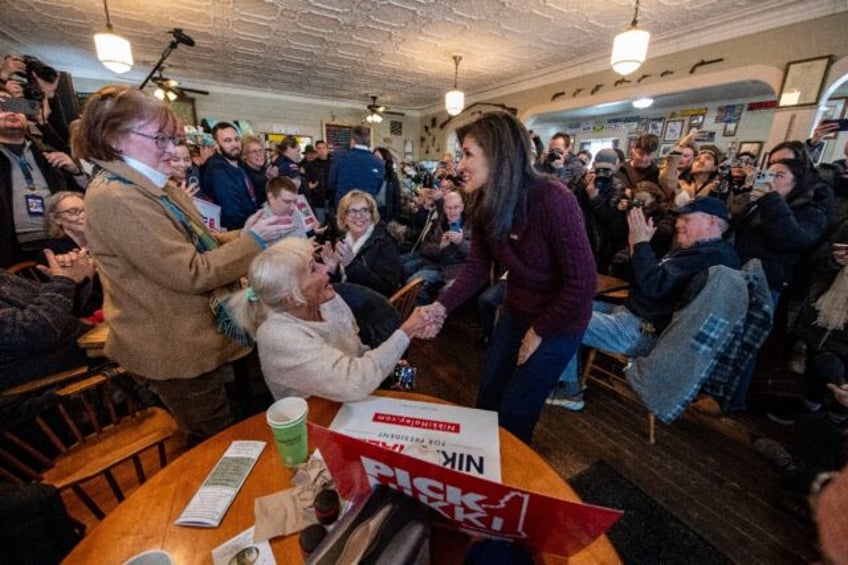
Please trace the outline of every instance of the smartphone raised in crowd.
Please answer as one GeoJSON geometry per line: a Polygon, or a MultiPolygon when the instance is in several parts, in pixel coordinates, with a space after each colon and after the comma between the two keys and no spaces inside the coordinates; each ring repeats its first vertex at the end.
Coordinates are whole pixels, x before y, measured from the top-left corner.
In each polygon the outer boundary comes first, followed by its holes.
{"type": "Polygon", "coordinates": [[[753,188],[763,188],[770,187],[775,177],[775,173],[773,171],[763,170],[757,172],[753,182],[753,188]]]}
{"type": "Polygon", "coordinates": [[[833,123],[837,123],[838,125],[837,131],[848,131],[848,119],[829,119],[821,121],[822,125],[830,124],[833,123]]]}

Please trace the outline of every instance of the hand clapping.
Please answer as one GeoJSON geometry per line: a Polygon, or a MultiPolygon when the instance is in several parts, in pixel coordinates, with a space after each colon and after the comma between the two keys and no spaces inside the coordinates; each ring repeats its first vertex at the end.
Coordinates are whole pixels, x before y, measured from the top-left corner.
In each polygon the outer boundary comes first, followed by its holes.
{"type": "Polygon", "coordinates": [[[629,232],[629,243],[631,250],[637,243],[650,241],[656,231],[656,227],[653,224],[653,219],[646,219],[643,210],[639,207],[634,207],[629,210],[627,217],[629,232]]]}

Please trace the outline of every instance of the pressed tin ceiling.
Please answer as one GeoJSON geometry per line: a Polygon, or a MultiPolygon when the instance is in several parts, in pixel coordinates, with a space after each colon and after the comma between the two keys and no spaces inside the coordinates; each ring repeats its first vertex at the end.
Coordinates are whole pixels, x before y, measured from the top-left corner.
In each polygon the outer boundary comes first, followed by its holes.
{"type": "MultiPolygon", "coordinates": [[[[195,47],[180,46],[168,59],[167,76],[179,79],[184,86],[214,90],[218,84],[303,97],[367,104],[369,95],[379,95],[379,102],[393,109],[425,111],[437,107],[453,82],[453,53],[463,54],[458,86],[471,97],[499,89],[519,90],[545,77],[607,68],[613,37],[628,26],[634,11],[630,0],[179,0],[108,0],[114,31],[131,41],[136,64],[128,75],[113,75],[96,60],[92,34],[106,29],[102,0],[1,0],[0,46],[36,56],[79,77],[141,82],[169,42],[168,30],[179,26],[197,42],[195,47]]],[[[639,26],[653,33],[648,55],[709,43],[847,10],[846,0],[641,0],[639,26]]]]}

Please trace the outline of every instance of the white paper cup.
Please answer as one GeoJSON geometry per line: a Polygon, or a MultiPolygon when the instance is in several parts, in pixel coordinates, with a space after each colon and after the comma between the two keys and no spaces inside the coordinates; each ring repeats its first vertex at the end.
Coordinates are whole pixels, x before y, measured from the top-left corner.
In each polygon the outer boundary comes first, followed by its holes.
{"type": "Polygon", "coordinates": [[[266,419],[271,430],[283,464],[287,467],[293,467],[305,461],[308,454],[308,441],[306,424],[308,412],[308,404],[303,398],[295,397],[287,397],[273,403],[266,412],[266,419]]]}
{"type": "Polygon", "coordinates": [[[136,555],[125,561],[123,565],[175,565],[172,557],[167,551],[159,550],[149,550],[136,555]]]}

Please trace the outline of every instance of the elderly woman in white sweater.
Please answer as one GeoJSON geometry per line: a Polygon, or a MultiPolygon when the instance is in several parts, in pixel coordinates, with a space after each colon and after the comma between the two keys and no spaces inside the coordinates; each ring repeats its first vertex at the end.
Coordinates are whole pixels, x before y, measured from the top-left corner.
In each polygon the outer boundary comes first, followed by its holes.
{"type": "Polygon", "coordinates": [[[234,320],[256,339],[264,378],[275,399],[290,396],[318,396],[337,401],[354,401],[366,397],[389,375],[407,348],[411,338],[424,336],[430,318],[421,310],[417,308],[385,342],[371,350],[359,340],[357,324],[349,307],[334,291],[325,266],[315,260],[313,245],[308,239],[286,238],[263,251],[251,262],[247,287],[230,298],[228,305],[234,320]]]}

